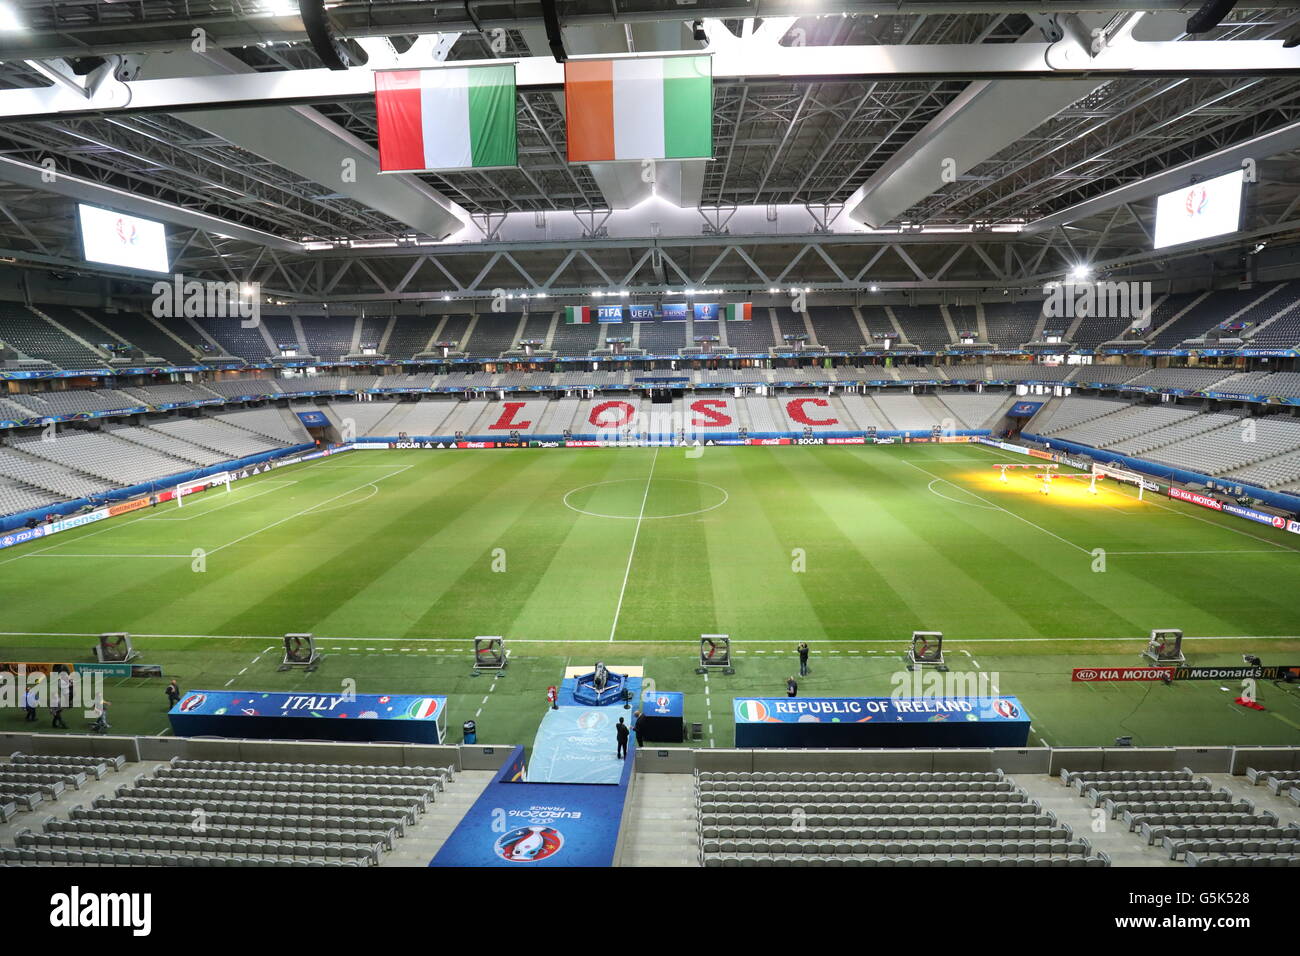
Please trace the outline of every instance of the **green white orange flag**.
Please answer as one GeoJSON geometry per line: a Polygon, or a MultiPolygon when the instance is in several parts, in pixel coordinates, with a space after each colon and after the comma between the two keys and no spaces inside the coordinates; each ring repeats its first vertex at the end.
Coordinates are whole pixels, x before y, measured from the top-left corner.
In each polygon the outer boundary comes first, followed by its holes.
{"type": "Polygon", "coordinates": [[[568,136],[568,159],[571,164],[652,159],[696,159],[712,157],[712,65],[710,56],[679,56],[656,58],[624,58],[612,60],[570,60],[565,63],[565,101],[568,136]]]}
{"type": "Polygon", "coordinates": [[[516,85],[514,64],[375,72],[376,91],[375,96],[381,172],[436,171],[517,166],[516,85]]]}
{"type": "Polygon", "coordinates": [[[750,321],[752,318],[752,303],[747,302],[745,303],[735,303],[726,305],[726,321],[750,321]]]}

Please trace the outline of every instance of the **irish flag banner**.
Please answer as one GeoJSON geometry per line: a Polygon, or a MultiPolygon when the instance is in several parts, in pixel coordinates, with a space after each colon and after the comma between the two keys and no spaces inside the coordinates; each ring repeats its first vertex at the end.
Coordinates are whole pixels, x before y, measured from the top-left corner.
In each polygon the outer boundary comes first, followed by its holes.
{"type": "Polygon", "coordinates": [[[752,302],[728,304],[726,307],[726,321],[750,321],[752,318],[752,302]]]}
{"type": "Polygon", "coordinates": [[[381,172],[434,171],[517,166],[515,71],[513,63],[497,66],[387,71],[376,72],[376,108],[381,172]]]}
{"type": "Polygon", "coordinates": [[[565,63],[565,97],[569,163],[583,163],[653,159],[712,158],[712,65],[710,56],[682,56],[678,57],[601,60],[570,60],[565,63]]]}
{"type": "Polygon", "coordinates": [[[566,324],[590,324],[591,320],[590,308],[585,306],[565,306],[565,320],[566,324]]]}

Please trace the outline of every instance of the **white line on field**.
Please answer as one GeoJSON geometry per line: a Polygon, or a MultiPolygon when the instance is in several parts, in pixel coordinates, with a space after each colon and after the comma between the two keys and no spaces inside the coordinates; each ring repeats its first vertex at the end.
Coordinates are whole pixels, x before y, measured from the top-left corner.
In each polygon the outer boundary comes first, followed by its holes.
{"type": "Polygon", "coordinates": [[[933,478],[944,481],[968,494],[987,505],[1032,527],[1085,554],[1091,554],[1090,550],[1082,547],[1055,533],[1048,530],[1028,519],[996,504],[970,490],[905,459],[898,459],[905,464],[933,478]]]}
{"type": "MultiPolygon", "coordinates": [[[[198,514],[192,514],[181,517],[174,517],[158,514],[153,514],[141,519],[152,521],[189,521],[202,518],[208,515],[232,506],[244,503],[287,486],[297,484],[298,480],[277,480],[275,485],[253,494],[238,495],[237,491],[222,497],[234,497],[234,500],[221,504],[216,507],[200,510],[198,514]]],[[[191,510],[206,501],[214,499],[204,499],[191,505],[191,510]]],[[[174,510],[183,512],[185,508],[181,507],[174,510]]],[[[258,484],[270,484],[270,482],[264,482],[258,484]]]]}
{"type": "MultiPolygon", "coordinates": [[[[1221,529],[1236,533],[1260,542],[1269,544],[1275,548],[1286,551],[1295,551],[1300,550],[1250,533],[1239,528],[1208,519],[1199,515],[1177,509],[1163,503],[1154,494],[1143,494],[1143,501],[1174,515],[1193,519],[1221,529]]],[[[1129,492],[1126,486],[1120,486],[1115,492],[1136,500],[1136,495],[1129,492]]],[[[991,452],[993,450],[981,445],[971,445],[970,447],[984,451],[991,452]]]]}
{"type": "Polygon", "coordinates": [[[1135,555],[1139,556],[1154,555],[1192,555],[1215,554],[1265,554],[1276,555],[1277,551],[1271,551],[1260,549],[1227,549],[1225,550],[1186,551],[1106,551],[1108,556],[1121,555],[1135,555]]]}
{"type": "MultiPolygon", "coordinates": [[[[949,644],[966,643],[1014,644],[1019,643],[1082,643],[1093,642],[1116,643],[1135,641],[1146,643],[1149,635],[1126,635],[1115,637],[1003,637],[998,638],[978,637],[948,638],[949,644]]],[[[276,635],[228,635],[131,632],[133,638],[215,639],[222,640],[279,640],[276,635]]],[[[1201,635],[1185,636],[1187,640],[1227,641],[1300,640],[1300,635],[1201,635]]],[[[564,638],[542,639],[510,638],[512,644],[609,644],[606,639],[574,640],[564,638]]],[[[0,631],[0,636],[65,637],[99,637],[101,632],[26,632],[0,631]]],[[[906,641],[898,638],[883,639],[835,639],[829,642],[840,644],[878,644],[895,645],[905,649],[906,641]]],[[[687,646],[698,648],[698,641],[652,641],[631,639],[617,642],[634,645],[687,646]]],[[[445,640],[440,639],[366,637],[362,639],[386,643],[445,640]]],[[[788,644],[789,638],[746,640],[751,644],[788,644]]],[[[348,637],[317,636],[317,640],[346,640],[348,637]]],[[[734,653],[746,653],[742,648],[734,653]]],[[[362,650],[350,646],[348,650],[362,650]]]]}
{"type": "Polygon", "coordinates": [[[67,537],[43,548],[33,551],[26,551],[8,559],[0,562],[0,566],[29,557],[37,556],[63,545],[82,541],[108,532],[117,529],[131,525],[143,519],[146,515],[142,514],[124,521],[110,523],[106,527],[83,534],[76,534],[77,528],[67,537]]]}
{"type": "Polygon", "coordinates": [[[194,558],[194,554],[108,554],[104,553],[94,554],[55,554],[33,553],[26,556],[28,557],[53,558],[79,558],[84,559],[88,558],[111,559],[139,558],[158,559],[194,558]]]}
{"type": "Polygon", "coordinates": [[[307,514],[316,509],[329,504],[357,491],[405,471],[415,465],[407,465],[389,472],[371,482],[366,482],[316,504],[310,506],[290,515],[208,551],[209,557],[225,549],[264,532],[295,518],[307,514]]]}
{"type": "Polygon", "coordinates": [[[656,446],[647,478],[639,513],[630,549],[626,568],[610,633],[609,642],[613,642],[617,626],[634,556],[640,528],[643,522],[649,492],[659,450],[656,446]]]}

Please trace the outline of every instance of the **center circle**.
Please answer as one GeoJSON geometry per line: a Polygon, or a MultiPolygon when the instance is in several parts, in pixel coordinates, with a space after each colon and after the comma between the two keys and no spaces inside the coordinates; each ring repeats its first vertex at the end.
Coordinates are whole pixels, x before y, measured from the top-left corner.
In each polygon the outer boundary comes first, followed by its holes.
{"type": "Polygon", "coordinates": [[[727,503],[729,496],[725,489],[707,482],[688,479],[662,478],[651,479],[648,486],[645,479],[631,478],[590,483],[571,490],[564,495],[563,502],[569,509],[586,516],[623,520],[656,520],[686,517],[707,513],[727,503]]]}

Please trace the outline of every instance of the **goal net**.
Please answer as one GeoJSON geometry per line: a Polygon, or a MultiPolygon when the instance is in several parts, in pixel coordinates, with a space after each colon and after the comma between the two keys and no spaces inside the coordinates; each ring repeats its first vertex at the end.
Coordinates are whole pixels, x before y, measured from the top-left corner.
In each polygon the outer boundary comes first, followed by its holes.
{"type": "Polygon", "coordinates": [[[1143,500],[1144,491],[1147,487],[1149,480],[1140,474],[1111,465],[1099,463],[1094,463],[1092,469],[1093,475],[1112,479],[1116,481],[1136,486],[1138,500],[1143,500]]]}
{"type": "Polygon", "coordinates": [[[178,507],[183,507],[185,498],[189,496],[215,487],[224,486],[228,494],[231,487],[231,474],[227,472],[220,472],[203,478],[177,485],[173,492],[178,507]]]}

